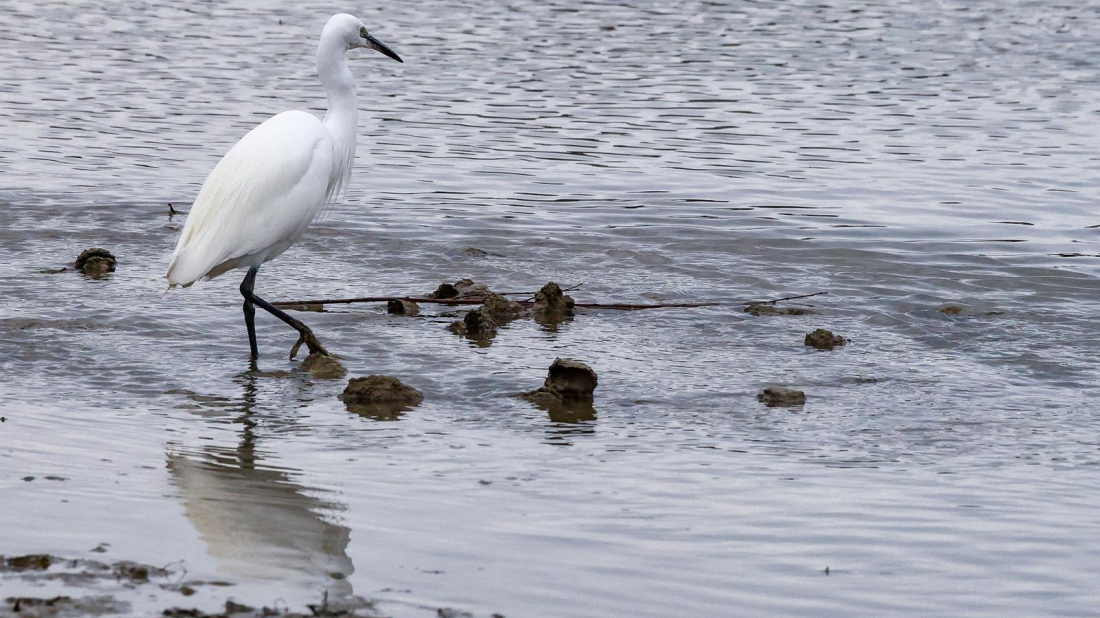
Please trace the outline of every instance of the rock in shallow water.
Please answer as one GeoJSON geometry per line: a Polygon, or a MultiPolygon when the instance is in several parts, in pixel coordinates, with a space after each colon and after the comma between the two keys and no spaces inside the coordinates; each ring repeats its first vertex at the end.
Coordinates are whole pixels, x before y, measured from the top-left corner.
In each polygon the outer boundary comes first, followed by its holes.
{"type": "Polygon", "coordinates": [[[592,401],[593,393],[598,384],[598,375],[591,367],[582,362],[569,359],[557,358],[550,367],[544,387],[560,394],[564,401],[592,401]]]}
{"type": "Polygon", "coordinates": [[[817,329],[805,336],[804,343],[806,346],[810,346],[820,350],[832,350],[836,347],[847,345],[848,340],[825,329],[817,329]]]}
{"type": "Polygon", "coordinates": [[[479,341],[487,340],[493,338],[496,334],[496,323],[481,306],[468,312],[461,321],[457,321],[451,324],[448,328],[454,333],[472,340],[479,341]]]}
{"type": "Polygon", "coordinates": [[[455,298],[476,297],[486,296],[492,292],[486,285],[479,283],[467,278],[458,281],[454,284],[445,283],[440,285],[436,290],[428,295],[428,298],[435,300],[442,300],[455,298]]]}
{"type": "Polygon", "coordinates": [[[745,307],[744,312],[754,316],[771,316],[794,315],[803,315],[816,313],[808,309],[796,307],[787,307],[783,308],[777,307],[773,304],[761,303],[756,304],[751,304],[745,307]]]}
{"type": "Polygon", "coordinates": [[[336,359],[333,357],[318,353],[311,353],[301,364],[302,369],[309,371],[314,378],[321,379],[336,379],[343,378],[347,372],[346,368],[336,359]]]}
{"type": "Polygon", "coordinates": [[[79,271],[94,278],[98,278],[103,276],[110,272],[114,272],[116,268],[116,258],[112,253],[102,248],[91,248],[81,252],[74,264],[75,268],[79,271]]]}
{"type": "Polygon", "coordinates": [[[419,313],[419,307],[416,302],[396,299],[392,299],[387,302],[387,311],[389,314],[410,316],[417,316],[419,313]]]}
{"type": "Polygon", "coordinates": [[[366,406],[376,405],[389,406],[415,406],[423,401],[423,395],[414,388],[403,383],[395,377],[380,375],[371,375],[363,377],[351,379],[340,397],[349,407],[353,405],[366,406]]]}
{"type": "Polygon", "coordinates": [[[32,570],[45,570],[49,568],[53,560],[51,556],[46,554],[27,554],[29,555],[6,557],[0,556],[0,571],[8,570],[18,572],[32,570]]]}
{"type": "Polygon", "coordinates": [[[554,282],[549,282],[536,293],[532,314],[535,320],[541,322],[559,322],[574,315],[574,299],[564,294],[558,284],[554,282]]]}
{"type": "Polygon", "coordinates": [[[569,359],[557,358],[549,368],[548,375],[542,387],[536,390],[524,394],[521,396],[537,403],[548,403],[553,399],[564,403],[593,402],[593,393],[598,384],[598,375],[590,366],[582,362],[569,359]]]}
{"type": "Polygon", "coordinates": [[[454,285],[447,283],[439,285],[436,290],[428,295],[428,299],[439,300],[449,299],[458,297],[458,292],[454,285]]]}
{"type": "Polygon", "coordinates": [[[510,321],[526,316],[528,312],[523,306],[516,302],[509,301],[500,295],[495,293],[490,293],[485,299],[481,308],[484,314],[488,315],[495,325],[502,325],[510,321]]]}
{"type": "Polygon", "coordinates": [[[757,395],[758,400],[762,401],[769,407],[788,407],[806,404],[806,396],[804,392],[799,390],[778,386],[771,386],[766,388],[757,395]]]}
{"type": "Polygon", "coordinates": [[[598,377],[595,371],[586,364],[575,360],[557,358],[551,366],[543,386],[536,390],[519,394],[520,397],[549,412],[551,420],[558,422],[567,422],[572,423],[595,420],[596,414],[593,404],[593,392],[598,383],[598,377]]]}

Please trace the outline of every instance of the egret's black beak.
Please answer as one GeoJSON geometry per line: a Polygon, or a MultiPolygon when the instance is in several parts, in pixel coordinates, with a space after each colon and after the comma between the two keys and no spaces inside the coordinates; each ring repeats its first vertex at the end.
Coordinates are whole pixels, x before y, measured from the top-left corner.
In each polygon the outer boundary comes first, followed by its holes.
{"type": "Polygon", "coordinates": [[[366,39],[371,48],[399,62],[403,62],[403,60],[391,49],[383,43],[371,35],[367,35],[366,39]]]}

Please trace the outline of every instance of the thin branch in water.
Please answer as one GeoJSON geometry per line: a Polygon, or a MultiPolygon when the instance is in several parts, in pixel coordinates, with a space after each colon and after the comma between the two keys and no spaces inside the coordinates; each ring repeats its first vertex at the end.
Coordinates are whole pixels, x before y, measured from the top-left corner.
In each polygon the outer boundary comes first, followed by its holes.
{"type": "Polygon", "coordinates": [[[741,303],[744,305],[751,305],[774,304],[784,301],[807,298],[828,294],[828,290],[814,293],[790,296],[769,300],[761,301],[749,301],[741,303]]]}
{"type": "MultiPolygon", "coordinates": [[[[332,299],[319,299],[273,302],[275,306],[291,308],[331,304],[345,304],[375,302],[388,302],[392,300],[414,302],[424,304],[437,304],[453,306],[478,305],[484,303],[484,298],[431,299],[426,297],[392,296],[380,296],[376,297],[367,297],[332,299]]],[[[586,303],[577,302],[574,306],[578,308],[630,310],[664,308],[691,308],[713,306],[717,306],[721,304],[716,302],[682,303],[586,303]]],[[[521,300],[516,302],[524,306],[529,306],[535,303],[531,300],[521,300]]]]}
{"type": "MultiPolygon", "coordinates": [[[[345,304],[402,301],[450,306],[481,305],[487,296],[479,295],[456,298],[441,299],[413,296],[377,296],[346,298],[282,301],[271,303],[276,306],[294,309],[335,304],[345,304]]],[[[667,308],[692,308],[716,306],[722,306],[726,303],[712,302],[672,303],[591,303],[577,302],[574,306],[578,308],[595,309],[632,310],[667,308]]],[[[754,305],[771,305],[784,301],[808,298],[828,294],[827,290],[810,294],[796,295],[762,301],[748,301],[739,304],[747,306],[754,305]]],[[[533,305],[535,301],[531,298],[514,301],[526,307],[533,305]]],[[[530,292],[505,292],[498,294],[507,295],[532,294],[530,292]]],[[[580,288],[582,284],[577,284],[562,291],[571,291],[580,288]]]]}
{"type": "Polygon", "coordinates": [[[653,303],[641,304],[619,303],[578,303],[573,304],[578,308],[604,309],[625,310],[635,310],[665,308],[693,308],[715,306],[720,306],[722,303],[714,302],[684,303],[653,303]]]}

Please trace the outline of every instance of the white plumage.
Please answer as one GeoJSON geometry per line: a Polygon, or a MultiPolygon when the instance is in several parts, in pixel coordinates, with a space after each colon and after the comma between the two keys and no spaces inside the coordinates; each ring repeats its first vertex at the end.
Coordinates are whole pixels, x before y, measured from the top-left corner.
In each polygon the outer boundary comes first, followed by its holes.
{"type": "Polygon", "coordinates": [[[341,172],[348,173],[334,165],[334,145],[323,123],[313,115],[300,111],[288,111],[271,118],[253,129],[224,156],[207,178],[192,207],[180,236],[167,276],[169,284],[188,286],[204,276],[212,278],[231,269],[258,265],[279,255],[298,239],[334,195],[341,172]]]}
{"type": "Polygon", "coordinates": [[[302,337],[290,355],[305,341],[313,352],[327,353],[306,326],[253,294],[253,281],[260,265],[284,252],[301,236],[326,205],[338,199],[349,178],[355,153],[357,125],[357,106],[354,81],[345,61],[345,52],[357,48],[372,48],[400,62],[396,53],[369,34],[361,21],[351,15],[339,14],[329,19],[321,35],[317,53],[318,73],[330,103],[323,121],[304,111],[289,111],[277,115],[251,130],[219,161],[204,183],[193,204],[179,238],[166,275],[170,287],[188,287],[203,277],[212,278],[237,267],[250,269],[241,287],[253,358],[257,356],[253,319],[255,303],[298,330],[302,337]]]}

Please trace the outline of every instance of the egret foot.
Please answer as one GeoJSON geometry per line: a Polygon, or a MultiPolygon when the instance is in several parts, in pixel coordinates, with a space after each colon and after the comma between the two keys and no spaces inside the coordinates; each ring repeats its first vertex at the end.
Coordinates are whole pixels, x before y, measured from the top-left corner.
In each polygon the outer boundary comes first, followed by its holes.
{"type": "Polygon", "coordinates": [[[290,352],[289,358],[294,359],[302,344],[306,344],[311,355],[316,353],[325,356],[332,357],[333,355],[327,351],[309,328],[298,320],[296,325],[292,323],[291,326],[297,329],[300,335],[298,340],[292,348],[290,352]]]}
{"type": "Polygon", "coordinates": [[[255,334],[254,321],[254,305],[265,310],[296,330],[299,334],[299,339],[291,349],[289,358],[294,359],[303,343],[306,344],[311,354],[317,353],[326,356],[332,356],[316,337],[308,326],[255,294],[253,290],[255,278],[260,266],[253,266],[248,271],[240,287],[240,291],[244,299],[244,312],[249,335],[251,352],[253,360],[258,357],[255,334]]]}

